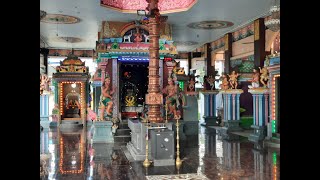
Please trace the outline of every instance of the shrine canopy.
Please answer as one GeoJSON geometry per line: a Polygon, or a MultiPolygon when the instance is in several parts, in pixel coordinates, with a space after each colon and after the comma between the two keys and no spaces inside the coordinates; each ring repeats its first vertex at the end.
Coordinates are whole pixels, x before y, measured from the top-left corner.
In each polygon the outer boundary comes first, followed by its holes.
{"type": "MultiPolygon", "coordinates": [[[[101,6],[119,11],[125,13],[137,13],[137,10],[145,10],[148,5],[147,0],[101,0],[100,3],[101,6]]],[[[158,0],[158,7],[160,11],[161,14],[165,14],[179,12],[186,11],[190,9],[197,1],[198,0],[158,0]]]]}
{"type": "Polygon", "coordinates": [[[81,73],[88,74],[88,67],[85,66],[85,62],[83,62],[76,56],[72,54],[69,54],[67,58],[62,61],[60,61],[60,66],[57,66],[56,69],[57,73],[81,73]]]}

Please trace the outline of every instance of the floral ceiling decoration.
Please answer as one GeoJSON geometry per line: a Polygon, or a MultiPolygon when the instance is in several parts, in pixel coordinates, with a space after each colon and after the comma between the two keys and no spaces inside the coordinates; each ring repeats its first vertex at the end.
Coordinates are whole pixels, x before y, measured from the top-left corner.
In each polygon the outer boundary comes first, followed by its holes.
{"type": "Polygon", "coordinates": [[[74,24],[80,22],[80,19],[77,17],[67,15],[59,14],[48,14],[43,18],[42,17],[41,22],[47,23],[58,24],[74,24]]]}
{"type": "Polygon", "coordinates": [[[77,43],[82,41],[82,39],[81,38],[73,37],[58,37],[57,40],[61,42],[61,41],[69,43],[77,43]]]}
{"type": "Polygon", "coordinates": [[[213,20],[211,21],[204,21],[191,23],[187,25],[189,28],[198,29],[220,29],[230,27],[234,25],[232,22],[225,21],[213,20]]]}

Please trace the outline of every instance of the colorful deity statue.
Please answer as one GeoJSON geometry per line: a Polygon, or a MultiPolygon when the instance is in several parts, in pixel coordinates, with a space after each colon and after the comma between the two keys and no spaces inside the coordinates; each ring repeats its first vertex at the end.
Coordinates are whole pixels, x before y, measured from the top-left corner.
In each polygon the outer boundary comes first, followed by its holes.
{"type": "Polygon", "coordinates": [[[234,71],[232,71],[232,73],[228,75],[229,77],[229,82],[231,86],[231,89],[237,89],[238,84],[237,80],[238,81],[237,79],[239,75],[242,75],[240,74],[239,74],[234,71]]]}
{"type": "Polygon", "coordinates": [[[115,88],[111,90],[111,80],[109,76],[107,76],[104,81],[102,85],[102,89],[101,93],[102,97],[100,103],[100,119],[101,121],[104,120],[104,114],[106,110],[106,112],[108,117],[111,117],[112,115],[112,106],[113,108],[112,96],[114,93],[115,92],[115,88]]]}
{"type": "Polygon", "coordinates": [[[253,69],[253,72],[251,82],[252,84],[247,87],[251,88],[258,88],[259,86],[260,73],[255,69],[253,69]]]}
{"type": "Polygon", "coordinates": [[[263,87],[267,87],[267,83],[269,79],[268,72],[268,70],[265,65],[261,70],[261,67],[259,67],[260,73],[261,73],[260,77],[260,81],[263,85],[263,87]]]}
{"type": "Polygon", "coordinates": [[[166,106],[169,112],[168,113],[168,114],[172,114],[175,119],[177,116],[177,108],[179,104],[178,95],[178,87],[174,82],[172,78],[168,78],[168,84],[162,91],[163,93],[167,95],[166,98],[166,106]]]}
{"type": "Polygon", "coordinates": [[[59,122],[60,120],[60,114],[59,105],[57,104],[55,104],[53,109],[52,110],[52,121],[55,122],[59,122]]]}
{"type": "Polygon", "coordinates": [[[224,73],[221,77],[222,79],[222,85],[221,83],[220,87],[222,90],[226,90],[229,89],[229,82],[227,77],[224,73]]]}

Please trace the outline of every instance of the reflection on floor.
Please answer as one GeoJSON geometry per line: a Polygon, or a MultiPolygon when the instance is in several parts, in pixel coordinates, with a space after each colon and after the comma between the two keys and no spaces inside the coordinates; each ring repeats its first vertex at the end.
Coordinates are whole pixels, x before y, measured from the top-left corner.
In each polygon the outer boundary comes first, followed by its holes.
{"type": "Polygon", "coordinates": [[[279,149],[262,149],[258,146],[248,141],[246,137],[238,136],[237,140],[228,141],[221,139],[217,130],[211,128],[199,127],[199,135],[196,137],[186,137],[181,143],[181,154],[180,156],[183,161],[182,165],[179,169],[174,166],[163,166],[144,168],[141,161],[133,161],[126,148],[126,143],[111,143],[91,144],[92,132],[86,128],[70,131],[65,131],[58,129],[45,129],[41,132],[40,141],[40,148],[43,170],[48,172],[46,176],[42,176],[42,179],[81,180],[101,180],[106,179],[113,180],[117,179],[121,180],[162,179],[243,179],[280,179],[280,153],[279,149]]]}

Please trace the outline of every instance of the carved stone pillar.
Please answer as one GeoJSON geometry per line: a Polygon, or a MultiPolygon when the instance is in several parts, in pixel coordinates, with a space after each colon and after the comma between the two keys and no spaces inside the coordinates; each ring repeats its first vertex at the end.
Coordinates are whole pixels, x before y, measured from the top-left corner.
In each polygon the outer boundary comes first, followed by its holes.
{"type": "Polygon", "coordinates": [[[158,14],[154,13],[154,11],[157,11],[158,7],[158,0],[150,0],[152,1],[148,1],[148,8],[151,13],[148,24],[149,30],[150,45],[149,48],[149,75],[148,94],[146,94],[146,104],[148,104],[149,108],[148,114],[149,120],[149,121],[155,123],[164,121],[163,120],[162,116],[161,118],[160,106],[162,105],[163,101],[163,96],[160,92],[160,88],[159,79],[160,79],[159,72],[159,38],[160,34],[159,32],[160,18],[158,14]]]}

